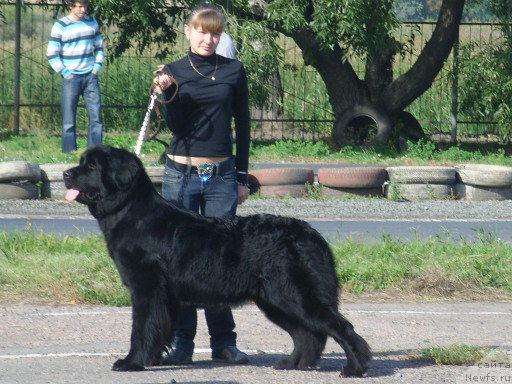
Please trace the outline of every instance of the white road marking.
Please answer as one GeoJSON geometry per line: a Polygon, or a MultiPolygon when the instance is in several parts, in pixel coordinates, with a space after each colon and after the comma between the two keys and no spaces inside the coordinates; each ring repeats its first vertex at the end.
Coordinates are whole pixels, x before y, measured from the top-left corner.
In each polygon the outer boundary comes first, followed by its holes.
{"type": "MultiPolygon", "coordinates": [[[[67,353],[42,353],[28,354],[6,355],[0,355],[0,360],[28,359],[41,358],[57,358],[80,357],[100,357],[123,356],[127,353],[124,352],[105,352],[101,353],[77,352],[69,352],[67,353]]],[[[246,353],[251,355],[264,354],[283,354],[288,353],[282,350],[255,350],[243,349],[242,351],[246,353]]],[[[194,348],[194,354],[200,354],[211,353],[211,348],[194,348]]]]}
{"type": "Polygon", "coordinates": [[[348,310],[345,312],[350,313],[389,314],[402,314],[425,315],[466,315],[470,316],[479,315],[487,315],[491,316],[500,315],[511,316],[512,312],[494,312],[490,311],[478,312],[453,312],[431,311],[422,311],[400,310],[348,310]]]}
{"type": "MultiPolygon", "coordinates": [[[[430,311],[408,310],[342,310],[343,313],[377,314],[399,314],[422,315],[460,315],[475,316],[479,315],[484,316],[512,316],[512,312],[490,311],[470,311],[466,312],[446,311],[430,311]]],[[[62,316],[93,316],[114,314],[131,315],[131,310],[124,311],[88,311],[66,312],[47,312],[28,314],[30,316],[48,317],[53,316],[57,317],[62,316]]],[[[232,309],[233,313],[260,313],[261,311],[255,308],[256,309],[232,309]]],[[[203,311],[201,308],[199,312],[203,311]]]]}

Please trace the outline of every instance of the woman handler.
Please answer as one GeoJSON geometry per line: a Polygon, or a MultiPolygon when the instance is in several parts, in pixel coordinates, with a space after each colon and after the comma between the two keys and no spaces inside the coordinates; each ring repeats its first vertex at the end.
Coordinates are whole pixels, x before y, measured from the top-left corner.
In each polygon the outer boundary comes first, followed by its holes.
{"type": "MultiPolygon", "coordinates": [[[[225,22],[223,11],[208,3],[203,3],[193,7],[185,25],[185,35],[191,47],[185,57],[165,66],[165,72],[158,71],[154,81],[156,92],[164,92],[166,99],[171,98],[170,79],[166,73],[171,74],[179,83],[179,91],[174,101],[166,106],[167,123],[173,134],[173,139],[167,150],[162,196],[178,205],[210,217],[230,218],[235,215],[237,206],[248,197],[247,174],[250,133],[247,78],[242,64],[237,60],[226,58],[215,53],[225,22]],[[233,148],[231,122],[235,120],[236,154],[231,153],[233,148]]],[[[249,358],[236,347],[235,325],[230,307],[218,308],[205,308],[205,315],[209,333],[213,359],[234,364],[246,364],[249,358]]],[[[162,365],[191,364],[197,323],[196,307],[183,305],[180,309],[175,326],[170,349],[162,359],[162,365]]]]}

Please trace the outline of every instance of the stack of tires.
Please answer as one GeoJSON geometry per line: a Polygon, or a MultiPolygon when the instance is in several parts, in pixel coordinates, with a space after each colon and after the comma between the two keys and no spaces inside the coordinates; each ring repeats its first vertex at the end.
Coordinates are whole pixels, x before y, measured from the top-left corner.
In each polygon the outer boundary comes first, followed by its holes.
{"type": "Polygon", "coordinates": [[[318,171],[318,182],[322,187],[321,191],[323,196],[328,197],[344,195],[352,195],[372,197],[383,196],[383,187],[387,179],[387,172],[385,168],[381,167],[367,167],[349,166],[341,168],[320,168],[318,171]]]}
{"type": "Polygon", "coordinates": [[[145,169],[153,184],[159,193],[161,193],[162,189],[162,182],[164,171],[164,167],[165,166],[162,165],[158,166],[149,166],[145,167],[145,169]]]}
{"type": "Polygon", "coordinates": [[[512,167],[482,164],[466,164],[457,167],[457,174],[458,178],[455,187],[455,192],[458,198],[466,200],[478,201],[493,200],[508,200],[512,199],[512,167]]]}
{"type": "Polygon", "coordinates": [[[38,165],[36,164],[23,161],[10,161],[8,162],[0,162],[0,200],[21,199],[37,199],[39,196],[39,190],[37,184],[41,179],[41,171],[38,165]]]}
{"type": "Polygon", "coordinates": [[[41,189],[41,197],[44,198],[56,200],[64,200],[66,192],[66,188],[64,184],[63,177],[63,172],[66,170],[76,166],[76,164],[54,163],[47,164],[40,164],[41,172],[41,178],[42,182],[41,189]]]}
{"type": "Polygon", "coordinates": [[[421,200],[444,199],[454,198],[454,187],[456,180],[456,169],[453,167],[437,166],[398,166],[386,168],[390,182],[386,185],[385,192],[387,198],[393,200],[403,200],[410,201],[421,200]]]}
{"type": "Polygon", "coordinates": [[[261,196],[272,197],[303,197],[307,195],[309,188],[314,183],[314,173],[313,169],[303,168],[271,168],[269,169],[259,169],[251,170],[248,179],[251,193],[258,192],[261,196]]]}

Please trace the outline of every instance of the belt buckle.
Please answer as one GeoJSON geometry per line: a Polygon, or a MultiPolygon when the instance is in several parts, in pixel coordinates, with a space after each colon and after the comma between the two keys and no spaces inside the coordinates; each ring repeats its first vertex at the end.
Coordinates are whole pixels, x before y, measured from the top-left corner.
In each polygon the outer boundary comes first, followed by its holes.
{"type": "Polygon", "coordinates": [[[202,180],[203,182],[207,182],[211,177],[213,174],[215,168],[215,164],[214,163],[210,163],[206,162],[208,163],[203,163],[198,165],[197,168],[198,174],[202,180]]]}

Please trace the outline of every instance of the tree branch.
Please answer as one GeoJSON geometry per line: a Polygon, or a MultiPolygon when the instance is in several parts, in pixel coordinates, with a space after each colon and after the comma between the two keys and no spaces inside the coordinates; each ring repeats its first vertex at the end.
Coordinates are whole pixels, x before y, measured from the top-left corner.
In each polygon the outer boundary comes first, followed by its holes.
{"type": "Polygon", "coordinates": [[[405,73],[399,77],[389,85],[383,94],[383,99],[386,109],[392,112],[397,112],[402,110],[429,88],[437,75],[443,67],[445,61],[449,55],[455,41],[458,35],[459,26],[465,2],[465,0],[443,0],[436,26],[431,38],[424,47],[413,66],[405,73]]]}
{"type": "Polygon", "coordinates": [[[312,30],[308,29],[296,31],[291,36],[302,51],[305,63],[314,67],[319,73],[326,85],[327,89],[335,115],[339,116],[349,107],[364,100],[368,100],[369,96],[365,84],[357,75],[348,60],[343,59],[344,54],[342,48],[338,46],[328,49],[323,48],[312,30]]]}

